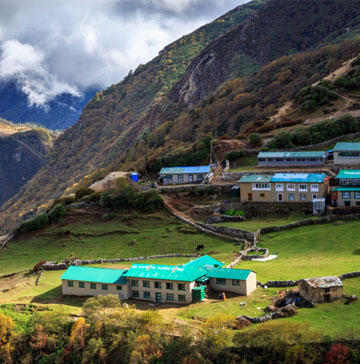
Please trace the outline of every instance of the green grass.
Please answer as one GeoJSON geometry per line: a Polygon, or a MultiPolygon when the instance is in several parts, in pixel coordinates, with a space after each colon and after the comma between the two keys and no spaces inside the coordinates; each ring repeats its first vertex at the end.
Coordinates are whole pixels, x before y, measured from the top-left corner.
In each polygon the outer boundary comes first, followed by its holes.
{"type": "Polygon", "coordinates": [[[256,154],[251,156],[249,156],[242,158],[235,162],[230,162],[231,168],[230,167],[230,172],[238,172],[243,171],[254,170],[258,168],[257,163],[258,163],[256,154]]]}
{"type": "Polygon", "coordinates": [[[349,222],[339,221],[329,224],[323,224],[310,226],[306,226],[281,232],[268,234],[261,236],[259,246],[268,248],[271,254],[278,254],[277,258],[273,260],[265,262],[259,262],[247,261],[240,264],[237,268],[252,269],[257,272],[257,279],[262,282],[269,280],[284,280],[306,278],[319,276],[336,275],[348,272],[360,270],[360,241],[358,233],[360,226],[360,221],[353,221],[349,222]]]}
{"type": "Polygon", "coordinates": [[[254,232],[263,227],[276,226],[284,225],[295,222],[308,219],[315,219],[316,217],[312,215],[308,215],[302,212],[295,211],[285,215],[274,214],[263,216],[256,216],[247,220],[238,222],[226,222],[218,223],[215,225],[226,226],[246,230],[254,232]]]}
{"type": "MultiPolygon", "coordinates": [[[[36,233],[21,235],[8,244],[8,248],[0,253],[0,275],[30,269],[40,260],[60,261],[71,256],[85,259],[114,258],[122,258],[171,253],[194,253],[198,244],[202,244],[206,247],[202,253],[211,253],[215,257],[227,262],[232,260],[234,251],[239,251],[238,247],[234,247],[231,242],[203,234],[190,234],[181,232],[181,227],[190,228],[165,212],[143,216],[133,217],[128,221],[124,221],[119,217],[109,222],[105,222],[96,217],[76,218],[69,216],[62,223],[56,224],[36,233]],[[69,230],[74,233],[84,233],[88,234],[121,231],[112,235],[100,236],[82,236],[64,235],[64,230],[69,230]],[[128,245],[134,239],[138,240],[135,245],[128,245]]],[[[160,261],[164,264],[173,262],[172,258],[160,261]]]]}

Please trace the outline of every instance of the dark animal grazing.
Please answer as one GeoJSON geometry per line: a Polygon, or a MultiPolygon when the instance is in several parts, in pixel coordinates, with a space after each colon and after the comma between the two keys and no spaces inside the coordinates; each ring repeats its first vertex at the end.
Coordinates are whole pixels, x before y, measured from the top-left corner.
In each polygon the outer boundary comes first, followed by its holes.
{"type": "Polygon", "coordinates": [[[196,251],[203,250],[204,249],[204,245],[198,245],[196,249],[196,251]]]}

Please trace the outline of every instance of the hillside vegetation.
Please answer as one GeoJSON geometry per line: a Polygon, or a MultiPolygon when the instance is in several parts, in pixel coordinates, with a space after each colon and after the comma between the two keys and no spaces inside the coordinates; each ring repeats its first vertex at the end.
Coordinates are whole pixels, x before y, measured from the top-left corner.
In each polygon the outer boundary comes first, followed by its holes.
{"type": "Polygon", "coordinates": [[[2,209],[1,227],[5,228],[4,220],[13,225],[18,216],[55,198],[86,176],[102,168],[113,170],[137,168],[144,171],[153,170],[162,165],[157,160],[184,161],[200,163],[200,156],[207,156],[209,138],[227,135],[233,137],[254,125],[260,126],[288,100],[294,98],[301,89],[314,83],[333,71],[359,51],[359,43],[355,40],[344,40],[350,36],[355,37],[360,4],[356,1],[344,3],[340,0],[318,1],[296,1],[272,0],[267,2],[255,1],[238,8],[167,47],[153,61],[139,67],[125,78],[123,82],[98,93],[86,107],[78,123],[64,133],[57,141],[48,163],[24,189],[2,209]]]}

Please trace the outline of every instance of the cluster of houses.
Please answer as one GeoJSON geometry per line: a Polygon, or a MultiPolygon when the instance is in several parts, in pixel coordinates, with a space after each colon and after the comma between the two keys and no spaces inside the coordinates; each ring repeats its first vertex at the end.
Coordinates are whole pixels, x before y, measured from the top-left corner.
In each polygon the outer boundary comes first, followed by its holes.
{"type": "MultiPolygon", "coordinates": [[[[335,207],[347,207],[360,206],[360,170],[341,170],[332,181],[330,186],[331,177],[323,173],[274,173],[262,174],[254,173],[245,175],[238,181],[238,185],[234,187],[242,202],[251,203],[295,203],[312,204],[314,213],[322,213],[327,205],[335,207]]],[[[360,143],[338,142],[332,151],[303,151],[259,152],[257,158],[259,167],[309,167],[329,165],[340,166],[360,166],[360,143]]],[[[164,185],[172,185],[203,182],[211,174],[210,166],[200,166],[196,167],[178,167],[162,168],[159,174],[160,183],[164,185]]]]}
{"type": "Polygon", "coordinates": [[[61,277],[63,295],[80,296],[92,296],[112,294],[118,295],[120,299],[130,300],[128,299],[147,301],[156,303],[187,304],[205,299],[205,295],[208,290],[237,294],[247,296],[257,288],[256,273],[250,270],[223,268],[224,263],[206,255],[182,265],[170,266],[172,265],[143,264],[135,263],[128,270],[118,269],[85,267],[79,266],[70,266],[61,277]]]}

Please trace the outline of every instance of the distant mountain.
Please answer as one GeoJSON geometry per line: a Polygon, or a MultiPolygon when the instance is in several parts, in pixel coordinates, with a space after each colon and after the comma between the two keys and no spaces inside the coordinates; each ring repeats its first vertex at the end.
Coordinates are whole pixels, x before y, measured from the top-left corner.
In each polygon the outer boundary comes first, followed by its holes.
{"type": "Polygon", "coordinates": [[[110,170],[135,168],[145,171],[169,162],[188,161],[195,163],[199,155],[207,156],[208,139],[227,135],[232,137],[259,121],[263,122],[277,111],[284,103],[293,98],[300,89],[315,83],[360,52],[360,41],[355,39],[359,33],[360,0],[255,0],[245,5],[241,6],[166,47],[158,56],[148,63],[140,66],[120,83],[97,93],[84,109],[78,122],[62,134],[57,140],[46,164],[27,185],[20,190],[19,194],[5,204],[1,211],[0,226],[5,227],[5,221],[14,223],[17,217],[72,188],[86,176],[103,168],[110,170]]]}
{"type": "Polygon", "coordinates": [[[0,205],[16,194],[23,185],[31,179],[44,164],[46,160],[46,156],[49,152],[56,136],[49,131],[41,128],[31,129],[29,125],[15,125],[12,129],[12,124],[0,119],[0,205]],[[18,131],[20,129],[24,130],[18,131]]]}
{"type": "Polygon", "coordinates": [[[15,82],[4,82],[0,84],[0,117],[10,120],[16,123],[25,123],[30,122],[42,125],[49,129],[56,130],[63,130],[74,124],[79,118],[84,107],[98,90],[89,90],[81,97],[74,97],[68,94],[64,94],[57,97],[49,103],[45,107],[29,106],[27,97],[17,86],[15,82]]]}

